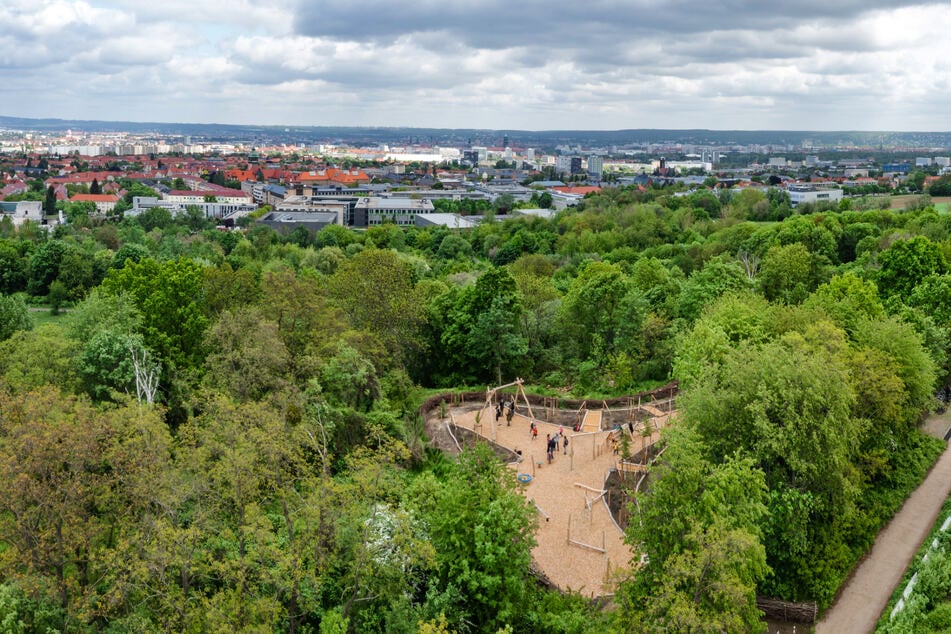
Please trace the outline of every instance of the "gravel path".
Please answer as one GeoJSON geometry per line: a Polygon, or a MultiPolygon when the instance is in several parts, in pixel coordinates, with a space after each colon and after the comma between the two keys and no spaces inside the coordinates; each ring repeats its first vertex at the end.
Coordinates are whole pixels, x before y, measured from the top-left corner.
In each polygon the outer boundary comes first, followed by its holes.
{"type": "Polygon", "coordinates": [[[910,496],[900,510],[879,534],[872,548],[847,582],[836,601],[815,628],[816,634],[863,634],[872,631],[901,577],[936,520],[942,506],[951,491],[951,446],[944,452],[921,485],[910,496]]]}
{"type": "MultiPolygon", "coordinates": [[[[482,410],[481,425],[475,426],[475,411],[452,413],[455,423],[513,450],[522,451],[523,461],[513,470],[533,477],[522,491],[539,508],[539,524],[533,556],[540,570],[559,588],[576,591],[586,596],[593,597],[612,593],[614,585],[610,579],[616,570],[628,570],[634,553],[623,541],[623,534],[612,518],[600,493],[610,469],[615,467],[618,459],[607,440],[610,431],[575,434],[571,429],[536,421],[539,431],[537,439],[531,439],[529,418],[516,413],[511,425],[496,425],[491,410],[482,410]],[[547,460],[546,435],[566,433],[569,439],[567,455],[562,441],[551,464],[547,460]]],[[[631,446],[632,453],[657,440],[659,435],[656,431],[649,440],[636,435],[631,446]]],[[[655,431],[664,425],[665,418],[651,422],[655,431]]]]}

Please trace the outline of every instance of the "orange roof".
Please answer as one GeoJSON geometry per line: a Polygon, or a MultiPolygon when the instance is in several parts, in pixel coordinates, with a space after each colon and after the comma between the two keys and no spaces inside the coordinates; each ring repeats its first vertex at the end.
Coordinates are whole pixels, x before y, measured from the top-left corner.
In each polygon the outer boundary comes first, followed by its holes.
{"type": "Polygon", "coordinates": [[[75,194],[70,200],[74,202],[101,202],[105,203],[118,201],[118,197],[116,195],[108,194],[75,194]]]}
{"type": "Polygon", "coordinates": [[[550,188],[561,193],[580,195],[584,196],[590,193],[596,193],[601,191],[601,188],[597,186],[558,186],[550,188]]]}
{"type": "Polygon", "coordinates": [[[355,184],[363,182],[369,182],[371,178],[359,169],[349,170],[342,170],[335,168],[328,168],[324,170],[317,170],[306,172],[302,172],[297,178],[298,182],[323,183],[330,183],[355,184]]]}

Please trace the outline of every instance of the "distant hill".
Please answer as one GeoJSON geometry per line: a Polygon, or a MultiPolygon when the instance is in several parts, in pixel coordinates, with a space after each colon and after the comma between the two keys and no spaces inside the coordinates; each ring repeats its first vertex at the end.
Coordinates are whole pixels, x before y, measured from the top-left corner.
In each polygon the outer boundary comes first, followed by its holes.
{"type": "Polygon", "coordinates": [[[951,148],[951,132],[827,131],[661,129],[589,130],[506,130],[387,127],[291,126],[268,126],[201,123],[139,122],[19,118],[0,115],[0,128],[49,132],[71,129],[89,132],[122,132],[145,134],[193,136],[196,140],[219,141],[240,141],[264,144],[269,142],[310,144],[320,142],[409,144],[414,143],[440,143],[448,145],[477,145],[500,146],[507,136],[509,145],[519,147],[553,147],[557,145],[618,146],[649,143],[656,144],[737,145],[785,145],[800,146],[805,140],[824,146],[951,148]]]}

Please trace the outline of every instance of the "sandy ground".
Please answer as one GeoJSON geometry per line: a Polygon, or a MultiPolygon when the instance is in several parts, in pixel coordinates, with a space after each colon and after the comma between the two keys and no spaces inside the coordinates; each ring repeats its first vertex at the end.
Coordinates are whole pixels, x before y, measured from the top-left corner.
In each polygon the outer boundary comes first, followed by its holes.
{"type": "MultiPolygon", "coordinates": [[[[524,495],[539,508],[539,524],[533,556],[540,570],[560,589],[576,591],[588,597],[611,595],[615,588],[610,578],[629,569],[635,552],[623,542],[623,533],[611,516],[601,494],[608,473],[619,461],[607,439],[610,432],[574,433],[571,429],[536,421],[539,429],[538,439],[531,439],[529,418],[517,413],[509,427],[502,418],[501,425],[496,425],[491,410],[482,410],[481,425],[475,426],[476,411],[452,413],[455,424],[472,430],[510,449],[522,451],[523,461],[513,468],[513,475],[526,474],[533,477],[523,488],[524,495]],[[554,435],[565,432],[570,440],[566,455],[561,442],[551,465],[547,460],[546,435],[554,435]]],[[[636,433],[631,444],[632,453],[657,440],[660,435],[656,432],[647,439],[636,433]]],[[[652,419],[652,427],[656,430],[664,426],[666,417],[652,419]]]]}
{"type": "MultiPolygon", "coordinates": [[[[936,520],[942,506],[951,491],[951,446],[943,453],[922,484],[915,490],[895,516],[878,535],[872,548],[853,573],[835,602],[815,628],[816,634],[862,634],[873,631],[874,627],[906,569],[936,520]]],[[[941,438],[951,422],[951,414],[931,416],[924,426],[925,431],[941,438]]]]}

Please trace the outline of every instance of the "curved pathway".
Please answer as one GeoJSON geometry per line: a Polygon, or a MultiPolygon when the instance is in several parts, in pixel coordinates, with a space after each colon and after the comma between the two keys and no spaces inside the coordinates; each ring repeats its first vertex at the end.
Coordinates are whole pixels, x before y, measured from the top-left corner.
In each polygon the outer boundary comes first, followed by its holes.
{"type": "Polygon", "coordinates": [[[930,532],[944,502],[951,491],[951,447],[947,447],[923,482],[910,496],[899,511],[878,535],[872,548],[853,573],[834,603],[814,629],[817,634],[864,634],[873,631],[894,590],[921,544],[930,532]]]}

